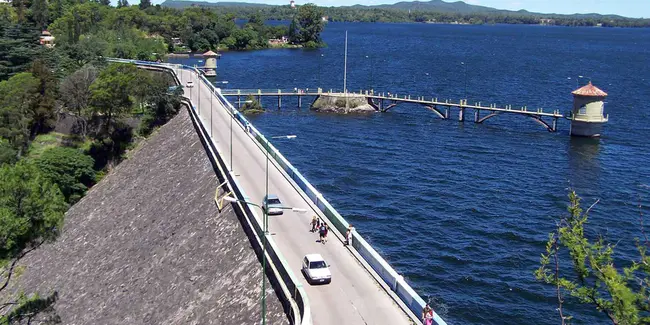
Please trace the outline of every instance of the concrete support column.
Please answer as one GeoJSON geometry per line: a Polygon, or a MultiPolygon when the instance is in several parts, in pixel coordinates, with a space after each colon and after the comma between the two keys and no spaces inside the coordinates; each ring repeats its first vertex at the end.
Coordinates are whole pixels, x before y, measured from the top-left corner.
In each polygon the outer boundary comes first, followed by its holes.
{"type": "Polygon", "coordinates": [[[475,118],[475,123],[478,123],[480,118],[480,111],[481,110],[477,109],[475,111],[475,116],[474,120],[475,118]]]}
{"type": "Polygon", "coordinates": [[[449,107],[445,107],[445,119],[449,119],[450,117],[450,111],[449,107]]]}
{"type": "Polygon", "coordinates": [[[282,108],[281,107],[281,97],[282,99],[281,95],[278,95],[278,109],[282,108]]]}
{"type": "Polygon", "coordinates": [[[299,108],[301,108],[302,96],[298,96],[298,104],[299,108]]]}
{"type": "Polygon", "coordinates": [[[557,124],[558,118],[554,118],[552,124],[552,131],[555,132],[557,131],[557,124]]]}
{"type": "Polygon", "coordinates": [[[241,95],[238,95],[238,109],[241,109],[241,95]]]}
{"type": "Polygon", "coordinates": [[[459,111],[459,121],[462,122],[464,121],[464,112],[465,108],[463,107],[461,107],[459,111]]]}

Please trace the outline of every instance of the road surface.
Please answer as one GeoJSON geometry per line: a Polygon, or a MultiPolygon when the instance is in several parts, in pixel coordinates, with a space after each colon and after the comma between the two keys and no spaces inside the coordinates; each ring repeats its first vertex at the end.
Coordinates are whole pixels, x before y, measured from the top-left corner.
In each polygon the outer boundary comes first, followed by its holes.
{"type": "MultiPolygon", "coordinates": [[[[318,234],[309,232],[311,218],[315,214],[325,219],[321,213],[311,202],[304,199],[271,160],[269,164],[269,193],[277,194],[285,206],[308,209],[307,213],[301,214],[286,210],[283,215],[269,217],[269,230],[281,252],[290,265],[293,272],[302,282],[308,296],[312,313],[313,323],[317,325],[378,324],[400,325],[401,324],[413,324],[403,311],[361,265],[336,236],[330,234],[329,241],[324,245],[318,242],[318,234]],[[300,270],[302,258],[309,253],[320,253],[331,266],[332,280],[331,284],[312,286],[306,282],[300,270]]],[[[233,170],[242,189],[254,203],[260,205],[265,194],[266,156],[254,140],[236,121],[232,123],[233,170]]],[[[206,85],[201,82],[196,74],[188,71],[177,70],[177,74],[184,85],[192,79],[194,88],[185,88],[185,94],[200,111],[200,115],[206,125],[212,125],[212,136],[225,161],[230,162],[231,116],[206,85]]]]}

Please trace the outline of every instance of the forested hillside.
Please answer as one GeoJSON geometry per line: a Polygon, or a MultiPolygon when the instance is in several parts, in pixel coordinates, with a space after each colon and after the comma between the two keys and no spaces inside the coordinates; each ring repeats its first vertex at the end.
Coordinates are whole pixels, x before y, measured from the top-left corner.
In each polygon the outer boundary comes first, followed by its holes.
{"type": "MultiPolygon", "coordinates": [[[[468,4],[461,1],[453,2],[446,2],[439,0],[424,2],[401,2],[391,5],[378,5],[374,6],[356,5],[337,7],[321,7],[324,15],[330,21],[365,22],[420,22],[443,23],[480,24],[537,24],[567,26],[637,27],[650,27],[650,19],[635,19],[612,15],[586,14],[565,15],[534,13],[523,10],[517,11],[500,10],[493,8],[468,4]]],[[[289,5],[274,6],[235,2],[186,1],[180,0],[165,0],[161,6],[178,8],[197,7],[216,8],[220,11],[230,13],[236,17],[245,19],[255,12],[260,13],[265,20],[292,20],[293,10],[289,5]]]]}

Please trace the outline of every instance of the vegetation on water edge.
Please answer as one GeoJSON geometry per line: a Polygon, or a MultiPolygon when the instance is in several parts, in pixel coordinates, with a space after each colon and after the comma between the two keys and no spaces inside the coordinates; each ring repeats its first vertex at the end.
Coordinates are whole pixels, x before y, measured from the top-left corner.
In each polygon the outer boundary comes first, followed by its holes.
{"type": "Polygon", "coordinates": [[[265,112],[265,109],[262,107],[260,102],[252,95],[248,95],[244,104],[241,108],[240,111],[244,114],[248,115],[255,114],[259,114],[265,112]]]}

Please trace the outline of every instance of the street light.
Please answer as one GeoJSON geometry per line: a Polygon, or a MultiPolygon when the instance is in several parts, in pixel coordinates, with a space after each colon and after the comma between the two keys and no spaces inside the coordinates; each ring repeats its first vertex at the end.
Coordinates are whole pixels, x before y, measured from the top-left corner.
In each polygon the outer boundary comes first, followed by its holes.
{"type": "Polygon", "coordinates": [[[591,78],[589,77],[584,76],[580,75],[576,78],[576,90],[579,86],[579,79],[585,78],[589,79],[590,82],[591,80],[591,78]]]}
{"type": "MultiPolygon", "coordinates": [[[[254,203],[243,200],[240,200],[230,196],[227,196],[223,199],[231,203],[239,202],[247,204],[252,205],[258,208],[262,211],[264,217],[263,224],[264,237],[263,242],[263,254],[262,277],[262,298],[261,296],[262,304],[262,325],[266,325],[266,278],[265,274],[266,266],[266,251],[268,231],[268,218],[267,209],[260,206],[254,203]]],[[[287,210],[291,210],[294,212],[303,214],[307,212],[306,209],[291,207],[277,207],[280,209],[287,210]]],[[[267,191],[267,197],[268,195],[268,189],[267,191]]]]}
{"type": "MultiPolygon", "coordinates": [[[[233,140],[232,125],[234,118],[234,108],[231,108],[231,112],[230,131],[230,170],[232,173],[233,169],[233,140]]],[[[250,100],[248,100],[243,102],[247,103],[251,103],[252,101],[250,100]]],[[[241,101],[237,102],[240,103],[237,105],[241,105],[241,101]]]]}
{"type": "Polygon", "coordinates": [[[322,63],[324,56],[324,54],[322,54],[321,53],[319,62],[318,79],[318,88],[323,88],[323,85],[321,83],[321,75],[322,63]]]}
{"type": "Polygon", "coordinates": [[[463,98],[464,96],[466,100],[467,98],[467,68],[464,62],[461,62],[462,67],[463,65],[464,71],[464,93],[463,98]]]}

